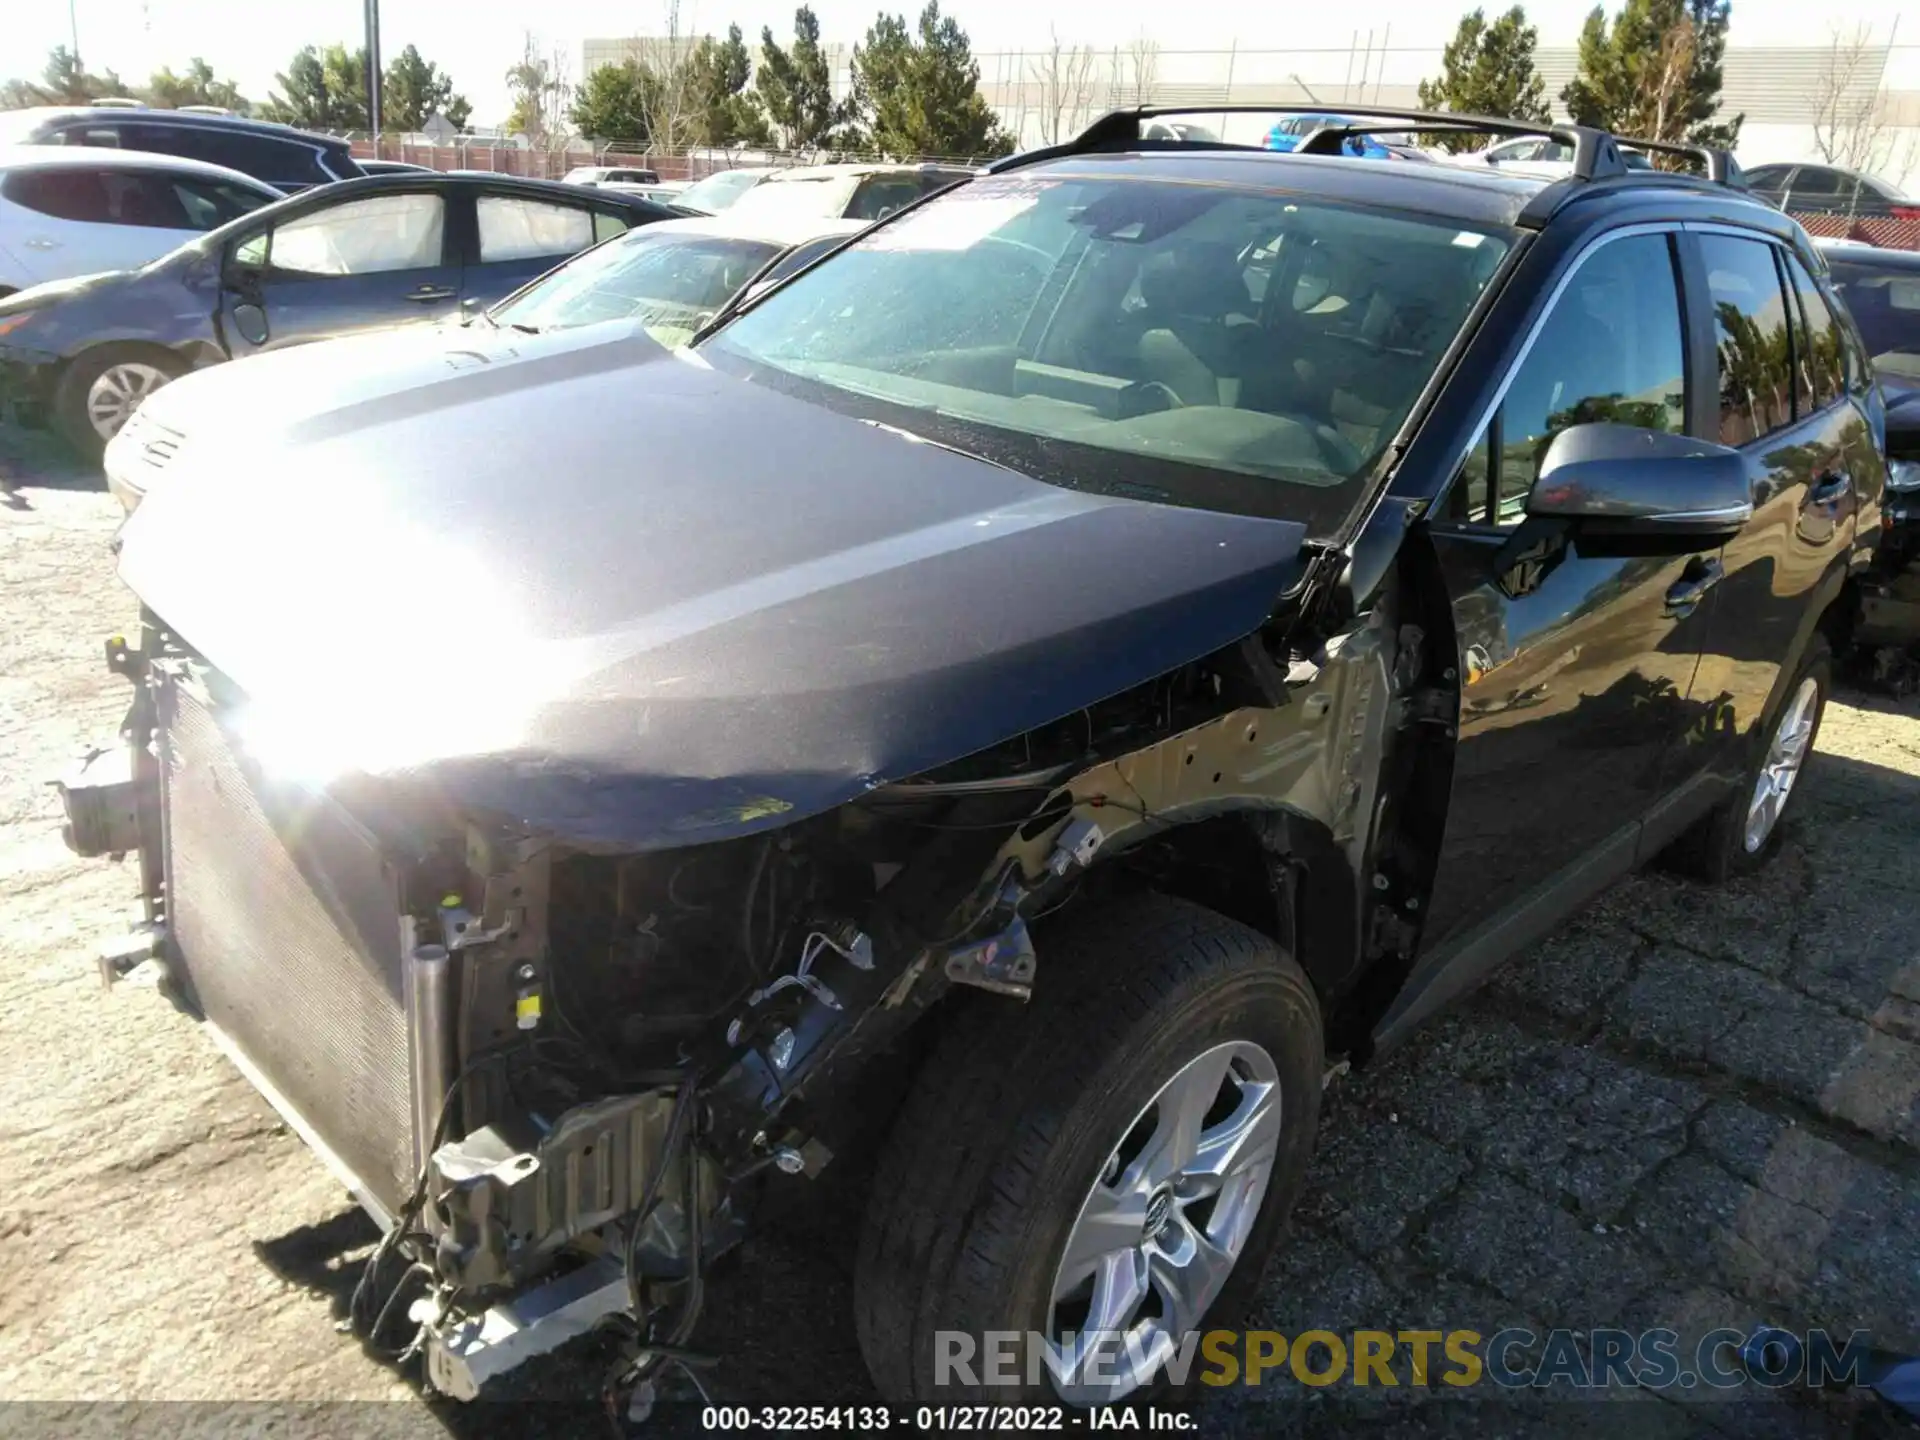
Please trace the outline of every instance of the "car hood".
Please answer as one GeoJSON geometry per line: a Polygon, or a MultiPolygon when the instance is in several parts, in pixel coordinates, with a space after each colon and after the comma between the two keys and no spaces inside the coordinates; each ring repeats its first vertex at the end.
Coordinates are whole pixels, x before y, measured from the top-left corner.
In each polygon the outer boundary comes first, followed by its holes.
{"type": "Polygon", "coordinates": [[[130,270],[115,270],[75,275],[26,287],[0,299],[0,314],[16,313],[123,283],[137,272],[130,270]]]}
{"type": "Polygon", "coordinates": [[[167,422],[187,433],[178,459],[122,530],[121,574],[147,605],[236,688],[234,734],[261,764],[318,782],[353,773],[387,776],[579,844],[638,849],[722,838],[816,814],[870,788],[968,755],[1208,654],[1255,629],[1299,578],[1303,526],[1068,491],[710,369],[696,353],[670,354],[622,322],[536,336],[457,330],[336,342],[240,362],[179,386],[167,422]]]}

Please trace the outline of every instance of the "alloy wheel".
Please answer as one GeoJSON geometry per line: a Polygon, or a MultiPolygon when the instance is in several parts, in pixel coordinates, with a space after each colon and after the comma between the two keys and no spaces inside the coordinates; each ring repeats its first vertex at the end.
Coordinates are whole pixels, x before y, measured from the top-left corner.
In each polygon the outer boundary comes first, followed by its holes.
{"type": "Polygon", "coordinates": [[[122,361],[109,366],[93,381],[86,396],[86,414],[91,427],[103,441],[111,439],[151,393],[167,383],[170,377],[156,366],[141,361],[122,361]]]}
{"type": "Polygon", "coordinates": [[[1264,1048],[1247,1040],[1217,1045],[1189,1061],[1143,1107],[1111,1153],[1081,1207],[1056,1269],[1049,1308],[1047,1365],[1062,1400],[1087,1405],[1114,1403],[1149,1383],[1220,1293],[1238,1260],[1261,1209],[1276,1159],[1283,1103],[1276,1062],[1264,1048]]]}
{"type": "Polygon", "coordinates": [[[1744,831],[1744,848],[1750,854],[1757,854],[1772,834],[1809,753],[1818,708],[1819,684],[1814,675],[1804,677],[1783,711],[1754,786],[1744,831]]]}

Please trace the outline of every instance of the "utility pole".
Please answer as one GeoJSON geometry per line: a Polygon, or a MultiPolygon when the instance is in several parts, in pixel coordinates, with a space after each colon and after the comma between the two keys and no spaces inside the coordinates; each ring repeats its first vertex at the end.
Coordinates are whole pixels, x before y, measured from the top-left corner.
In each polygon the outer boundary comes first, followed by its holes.
{"type": "Polygon", "coordinates": [[[76,73],[82,69],[80,58],[77,23],[76,0],[69,0],[70,37],[71,47],[76,73]]]}
{"type": "Polygon", "coordinates": [[[375,157],[379,157],[379,144],[382,126],[382,68],[379,38],[379,0],[364,0],[366,63],[367,67],[366,88],[369,122],[375,157]]]}

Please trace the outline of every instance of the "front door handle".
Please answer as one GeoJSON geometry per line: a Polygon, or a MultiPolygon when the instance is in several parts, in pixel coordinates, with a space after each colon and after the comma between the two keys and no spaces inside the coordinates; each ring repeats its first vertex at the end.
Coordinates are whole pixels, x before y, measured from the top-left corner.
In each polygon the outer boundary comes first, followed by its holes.
{"type": "Polygon", "coordinates": [[[415,302],[429,302],[443,300],[452,298],[456,292],[452,287],[423,285],[410,292],[406,298],[415,302]]]}
{"type": "Polygon", "coordinates": [[[57,240],[43,237],[33,237],[24,241],[23,245],[27,248],[44,251],[58,249],[61,243],[57,240]]]}
{"type": "Polygon", "coordinates": [[[1691,615],[1709,590],[1723,579],[1725,574],[1724,566],[1718,558],[1702,559],[1697,558],[1689,563],[1682,578],[1670,587],[1666,594],[1664,614],[1669,618],[1681,619],[1691,615]]]}

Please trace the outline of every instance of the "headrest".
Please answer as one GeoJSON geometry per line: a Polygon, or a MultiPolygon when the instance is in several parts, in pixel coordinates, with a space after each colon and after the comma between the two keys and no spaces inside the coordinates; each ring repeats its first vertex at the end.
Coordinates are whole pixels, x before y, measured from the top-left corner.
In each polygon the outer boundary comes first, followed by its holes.
{"type": "Polygon", "coordinates": [[[1237,247],[1229,243],[1209,242],[1169,248],[1149,258],[1140,275],[1141,295],[1151,310],[1164,314],[1219,320],[1234,312],[1245,313],[1251,304],[1237,247]]]}

